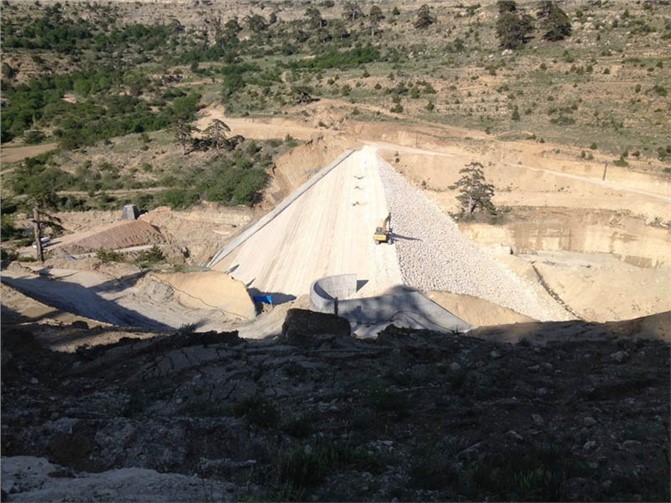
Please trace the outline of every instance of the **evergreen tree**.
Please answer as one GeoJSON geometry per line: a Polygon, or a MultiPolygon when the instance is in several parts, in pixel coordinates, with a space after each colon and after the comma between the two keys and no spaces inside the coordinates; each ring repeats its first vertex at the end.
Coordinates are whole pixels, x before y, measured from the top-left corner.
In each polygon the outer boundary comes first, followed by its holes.
{"type": "Polygon", "coordinates": [[[193,143],[193,139],[192,134],[194,129],[188,122],[184,121],[179,121],[175,127],[174,131],[178,142],[182,147],[183,155],[187,155],[187,147],[193,143]]]}
{"type": "Polygon", "coordinates": [[[342,17],[347,20],[354,21],[360,17],[364,17],[364,14],[359,4],[352,1],[348,1],[344,3],[342,17]]]}
{"type": "Polygon", "coordinates": [[[218,153],[222,146],[226,146],[228,142],[226,134],[230,132],[230,128],[227,124],[222,121],[218,119],[214,119],[210,125],[204,131],[207,137],[210,142],[215,148],[218,153]]]}
{"type": "Polygon", "coordinates": [[[426,3],[418,9],[417,13],[417,17],[413,25],[417,29],[424,29],[426,28],[435,22],[435,18],[431,14],[430,8],[426,3]]]}
{"type": "Polygon", "coordinates": [[[521,47],[529,41],[528,35],[533,29],[533,23],[530,15],[518,11],[516,3],[511,0],[498,0],[497,5],[499,14],[496,24],[496,31],[500,42],[500,46],[506,49],[516,49],[521,47]]]}
{"type": "Polygon", "coordinates": [[[537,15],[541,22],[541,27],[544,31],[543,38],[549,41],[558,41],[570,36],[572,32],[572,28],[570,20],[567,14],[559,7],[555,1],[547,0],[542,2],[537,15]]]}
{"type": "Polygon", "coordinates": [[[307,18],[307,22],[310,29],[315,30],[323,29],[326,25],[326,21],[322,18],[321,13],[316,7],[308,7],[305,12],[305,17],[307,18]]]}
{"type": "Polygon", "coordinates": [[[262,16],[258,14],[254,14],[250,16],[246,16],[244,20],[248,28],[253,31],[258,33],[266,30],[268,26],[266,19],[262,16]]]}
{"type": "Polygon", "coordinates": [[[381,9],[378,5],[372,5],[369,12],[369,17],[376,22],[378,22],[382,21],[385,17],[381,9]]]}
{"type": "Polygon", "coordinates": [[[494,186],[486,181],[483,170],[482,164],[478,162],[472,162],[460,170],[461,178],[453,185],[448,188],[451,190],[459,190],[459,194],[456,198],[460,204],[460,211],[455,215],[455,218],[465,220],[473,219],[478,212],[487,216],[491,219],[497,217],[497,212],[492,200],[494,193],[494,186]]]}

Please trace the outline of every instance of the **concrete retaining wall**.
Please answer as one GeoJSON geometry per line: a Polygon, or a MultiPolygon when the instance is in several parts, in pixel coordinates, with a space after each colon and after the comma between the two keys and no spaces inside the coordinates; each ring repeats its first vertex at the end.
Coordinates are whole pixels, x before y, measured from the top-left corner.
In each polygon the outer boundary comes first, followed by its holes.
{"type": "Polygon", "coordinates": [[[341,301],[348,298],[357,291],[357,278],[356,274],[341,274],[322,278],[313,282],[310,289],[310,303],[313,310],[326,313],[334,313],[334,299],[337,298],[341,301]]]}

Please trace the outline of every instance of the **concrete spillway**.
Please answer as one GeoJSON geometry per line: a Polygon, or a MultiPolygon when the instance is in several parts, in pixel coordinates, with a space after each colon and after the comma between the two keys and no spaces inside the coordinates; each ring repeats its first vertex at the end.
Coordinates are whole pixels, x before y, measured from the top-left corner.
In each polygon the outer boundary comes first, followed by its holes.
{"type": "Polygon", "coordinates": [[[212,259],[208,266],[227,273],[246,284],[254,293],[269,295],[280,301],[310,293],[313,310],[333,313],[333,298],[338,297],[340,301],[339,314],[348,317],[358,335],[368,335],[392,322],[400,326],[448,331],[467,331],[469,326],[418,292],[401,287],[402,279],[395,246],[386,244],[376,245],[373,239],[373,231],[389,212],[375,151],[370,148],[355,152],[347,152],[312,178],[270,213],[244,231],[212,259]]]}
{"type": "Polygon", "coordinates": [[[356,274],[362,284],[355,294],[360,297],[377,295],[402,282],[395,246],[384,245],[376,246],[372,238],[375,227],[389,213],[374,151],[363,150],[347,153],[325,168],[268,215],[242,233],[211,260],[209,267],[228,273],[259,293],[283,296],[297,296],[307,294],[313,281],[318,278],[340,274],[356,274]]]}

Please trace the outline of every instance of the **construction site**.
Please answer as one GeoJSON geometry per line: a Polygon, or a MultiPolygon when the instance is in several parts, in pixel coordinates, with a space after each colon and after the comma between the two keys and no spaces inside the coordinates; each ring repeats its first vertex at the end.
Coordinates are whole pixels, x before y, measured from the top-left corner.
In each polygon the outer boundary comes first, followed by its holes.
{"type": "MultiPolygon", "coordinates": [[[[160,209],[122,220],[120,211],[104,213],[92,221],[70,224],[74,231],[47,244],[47,265],[11,265],[3,275],[3,283],[45,305],[95,323],[149,329],[192,327],[198,330],[237,329],[243,337],[262,338],[280,334],[285,311],[293,306],[346,315],[358,337],[373,337],[387,325],[465,333],[474,326],[575,319],[610,321],[670,310],[671,300],[664,289],[670,280],[667,229],[618,230],[626,221],[571,227],[564,230],[523,225],[457,225],[447,213],[456,206],[444,187],[457,179],[460,168],[475,155],[462,146],[438,145],[425,130],[410,136],[394,128],[385,133],[359,126],[360,140],[352,142],[350,134],[329,134],[296,124],[236,119],[233,131],[259,138],[279,130],[302,136],[307,143],[283,157],[262,207],[257,210],[209,208],[183,213],[160,209]],[[143,272],[121,264],[107,265],[95,261],[95,251],[103,248],[131,254],[156,246],[189,269],[143,272]],[[613,300],[603,299],[597,281],[616,267],[622,292],[615,291],[613,300]],[[631,277],[642,286],[633,298],[631,277]],[[631,307],[618,301],[632,295],[631,307]]],[[[641,174],[636,182],[613,169],[607,181],[599,179],[597,170],[578,172],[570,162],[523,154],[530,164],[506,162],[513,152],[498,150],[487,157],[500,159],[486,168],[498,188],[514,179],[518,189],[497,192],[496,203],[516,204],[542,198],[547,206],[574,206],[588,193],[615,215],[632,209],[668,219],[668,186],[641,174]]],[[[207,110],[203,122],[216,116],[217,110],[207,110]]]]}

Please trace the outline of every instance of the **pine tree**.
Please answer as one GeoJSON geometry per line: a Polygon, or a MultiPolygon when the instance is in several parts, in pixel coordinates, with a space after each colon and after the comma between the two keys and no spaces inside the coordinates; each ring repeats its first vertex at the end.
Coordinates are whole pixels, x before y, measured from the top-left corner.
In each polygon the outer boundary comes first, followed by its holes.
{"type": "Polygon", "coordinates": [[[481,213],[492,219],[497,216],[497,212],[492,200],[494,193],[494,186],[486,181],[483,170],[482,164],[478,162],[472,162],[460,170],[461,177],[454,185],[450,186],[450,190],[459,190],[459,194],[456,198],[460,204],[460,212],[453,216],[458,219],[463,220],[473,219],[477,213],[481,213]]]}
{"type": "Polygon", "coordinates": [[[365,16],[359,4],[351,1],[346,1],[343,7],[343,11],[342,15],[345,20],[355,21],[357,19],[365,16]]]}
{"type": "Polygon", "coordinates": [[[529,41],[528,35],[533,29],[533,21],[530,15],[518,11],[516,3],[511,0],[498,0],[497,5],[499,14],[496,23],[496,32],[500,42],[500,46],[506,49],[516,49],[521,47],[529,41]]]}
{"type": "Polygon", "coordinates": [[[228,142],[226,134],[231,131],[229,126],[222,121],[218,119],[214,119],[210,125],[206,128],[204,132],[206,133],[207,137],[210,142],[215,148],[218,153],[222,146],[226,146],[228,142]]]}
{"type": "Polygon", "coordinates": [[[430,8],[426,3],[418,9],[417,14],[417,18],[414,23],[414,27],[417,29],[424,29],[426,28],[435,22],[435,18],[431,14],[430,8]]]}
{"type": "Polygon", "coordinates": [[[175,127],[175,132],[176,138],[182,147],[183,155],[187,155],[187,146],[192,145],[193,141],[192,132],[193,134],[194,129],[188,122],[184,121],[179,121],[175,127]]]}
{"type": "Polygon", "coordinates": [[[549,41],[558,41],[570,36],[572,32],[572,27],[571,22],[567,14],[557,5],[555,1],[547,0],[542,2],[537,15],[539,19],[542,19],[541,23],[541,27],[545,32],[543,38],[549,41]]]}

